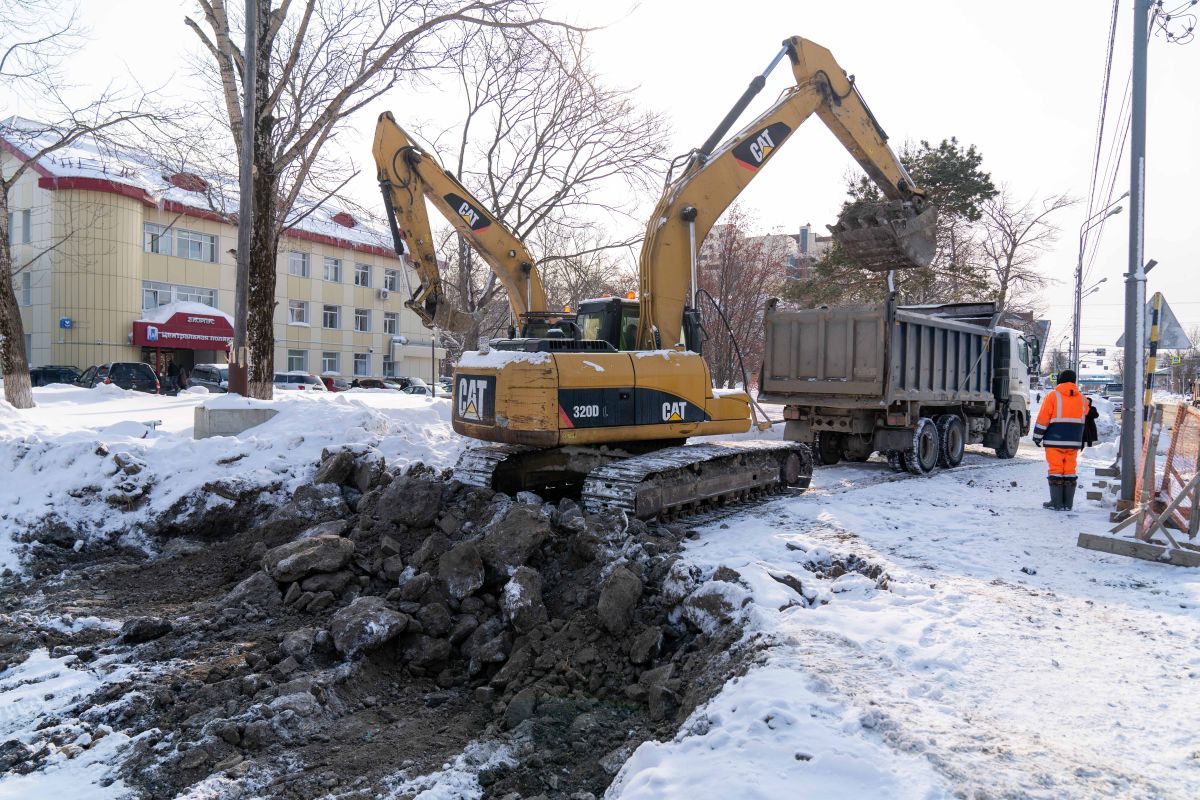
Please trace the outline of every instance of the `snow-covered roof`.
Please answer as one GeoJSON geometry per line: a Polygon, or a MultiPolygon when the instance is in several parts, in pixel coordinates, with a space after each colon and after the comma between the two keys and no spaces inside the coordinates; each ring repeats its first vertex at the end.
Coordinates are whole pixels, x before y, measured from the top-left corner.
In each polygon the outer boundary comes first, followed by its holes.
{"type": "MultiPolygon", "coordinates": [[[[45,179],[84,179],[109,182],[141,192],[143,201],[171,211],[193,211],[208,217],[215,214],[232,224],[238,209],[239,193],[237,183],[220,176],[173,172],[148,153],[115,150],[99,144],[92,137],[83,137],[38,160],[34,168],[45,179]]],[[[353,248],[357,246],[382,249],[381,256],[393,253],[390,234],[354,218],[344,210],[327,203],[317,208],[295,224],[289,233],[303,239],[305,233],[340,241],[330,243],[353,248]]],[[[58,139],[49,125],[22,117],[12,116],[0,122],[0,148],[24,160],[58,139]]]]}
{"type": "Polygon", "coordinates": [[[220,309],[201,303],[190,301],[179,301],[161,305],[154,309],[144,310],[140,321],[150,322],[160,324],[165,323],[174,315],[180,313],[196,315],[198,314],[223,318],[232,326],[234,322],[233,317],[220,309]]]}

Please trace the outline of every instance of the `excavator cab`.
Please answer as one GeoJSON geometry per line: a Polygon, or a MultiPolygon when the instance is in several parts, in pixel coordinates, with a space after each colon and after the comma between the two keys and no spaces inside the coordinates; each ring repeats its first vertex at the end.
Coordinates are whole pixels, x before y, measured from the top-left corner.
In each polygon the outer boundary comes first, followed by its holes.
{"type": "Polygon", "coordinates": [[[591,299],[580,302],[576,320],[580,340],[604,340],[620,351],[637,350],[637,329],[640,313],[640,308],[637,300],[613,297],[591,299]]]}

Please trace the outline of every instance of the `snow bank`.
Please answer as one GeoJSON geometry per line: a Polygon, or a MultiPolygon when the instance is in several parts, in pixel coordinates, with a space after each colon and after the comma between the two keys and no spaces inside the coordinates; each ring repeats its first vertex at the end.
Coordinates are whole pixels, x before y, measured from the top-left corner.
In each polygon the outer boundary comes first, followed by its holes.
{"type": "MultiPolygon", "coordinates": [[[[100,391],[58,386],[34,390],[38,408],[22,412],[0,402],[0,470],[6,473],[0,506],[0,568],[15,565],[14,535],[54,519],[83,543],[124,537],[132,544],[140,544],[140,530],[185,497],[219,480],[237,479],[290,491],[310,478],[323,447],[359,442],[377,447],[392,466],[421,461],[439,468],[451,466],[466,442],[450,430],[450,404],[395,392],[372,394],[283,393],[269,403],[232,396],[186,395],[171,397],[142,394],[109,386],[100,391]],[[206,402],[210,408],[271,407],[281,412],[271,420],[236,437],[190,438],[195,406],[206,402]]],[[[212,495],[213,505],[230,502],[212,495]]]]}

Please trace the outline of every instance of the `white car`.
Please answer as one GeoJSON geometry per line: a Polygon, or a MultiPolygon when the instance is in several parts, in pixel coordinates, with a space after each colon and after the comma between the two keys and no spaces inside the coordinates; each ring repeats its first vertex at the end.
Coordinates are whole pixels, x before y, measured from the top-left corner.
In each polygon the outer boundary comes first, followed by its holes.
{"type": "Polygon", "coordinates": [[[305,390],[316,392],[327,392],[326,387],[319,377],[303,371],[290,371],[281,373],[275,373],[273,382],[275,389],[288,391],[305,390]]]}
{"type": "Polygon", "coordinates": [[[452,397],[452,393],[439,386],[430,387],[429,385],[411,384],[402,390],[404,393],[416,395],[429,396],[432,392],[432,396],[439,398],[448,398],[452,397]]]}

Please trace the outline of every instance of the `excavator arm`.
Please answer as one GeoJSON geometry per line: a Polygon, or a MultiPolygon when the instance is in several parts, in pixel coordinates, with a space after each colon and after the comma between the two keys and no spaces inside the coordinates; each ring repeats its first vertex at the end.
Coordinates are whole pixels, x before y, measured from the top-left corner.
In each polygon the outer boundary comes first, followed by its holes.
{"type": "Polygon", "coordinates": [[[668,177],[668,184],[648,224],[640,258],[640,312],[638,343],[642,349],[670,348],[682,341],[685,309],[695,310],[699,247],[715,222],[794,132],[814,112],[867,173],[889,202],[884,204],[859,204],[847,210],[833,230],[835,237],[852,258],[871,270],[882,271],[928,265],[935,252],[934,226],[936,213],[887,144],[887,137],[853,84],[827,49],[800,37],[791,37],[764,73],[757,77],[703,146],[689,154],[678,177],[668,177]],[[765,83],[767,76],[786,54],[797,82],[773,106],[719,147],[718,143],[765,83]]]}
{"type": "Polygon", "coordinates": [[[435,326],[460,333],[469,330],[472,321],[470,316],[453,308],[446,300],[425,204],[426,198],[471,245],[490,267],[507,293],[515,324],[519,325],[528,313],[546,312],[546,297],[538,270],[521,240],[482,206],[463,185],[420,148],[397,123],[390,112],[384,112],[378,119],[373,150],[386,210],[397,254],[409,258],[421,281],[406,302],[428,328],[435,326]]]}

